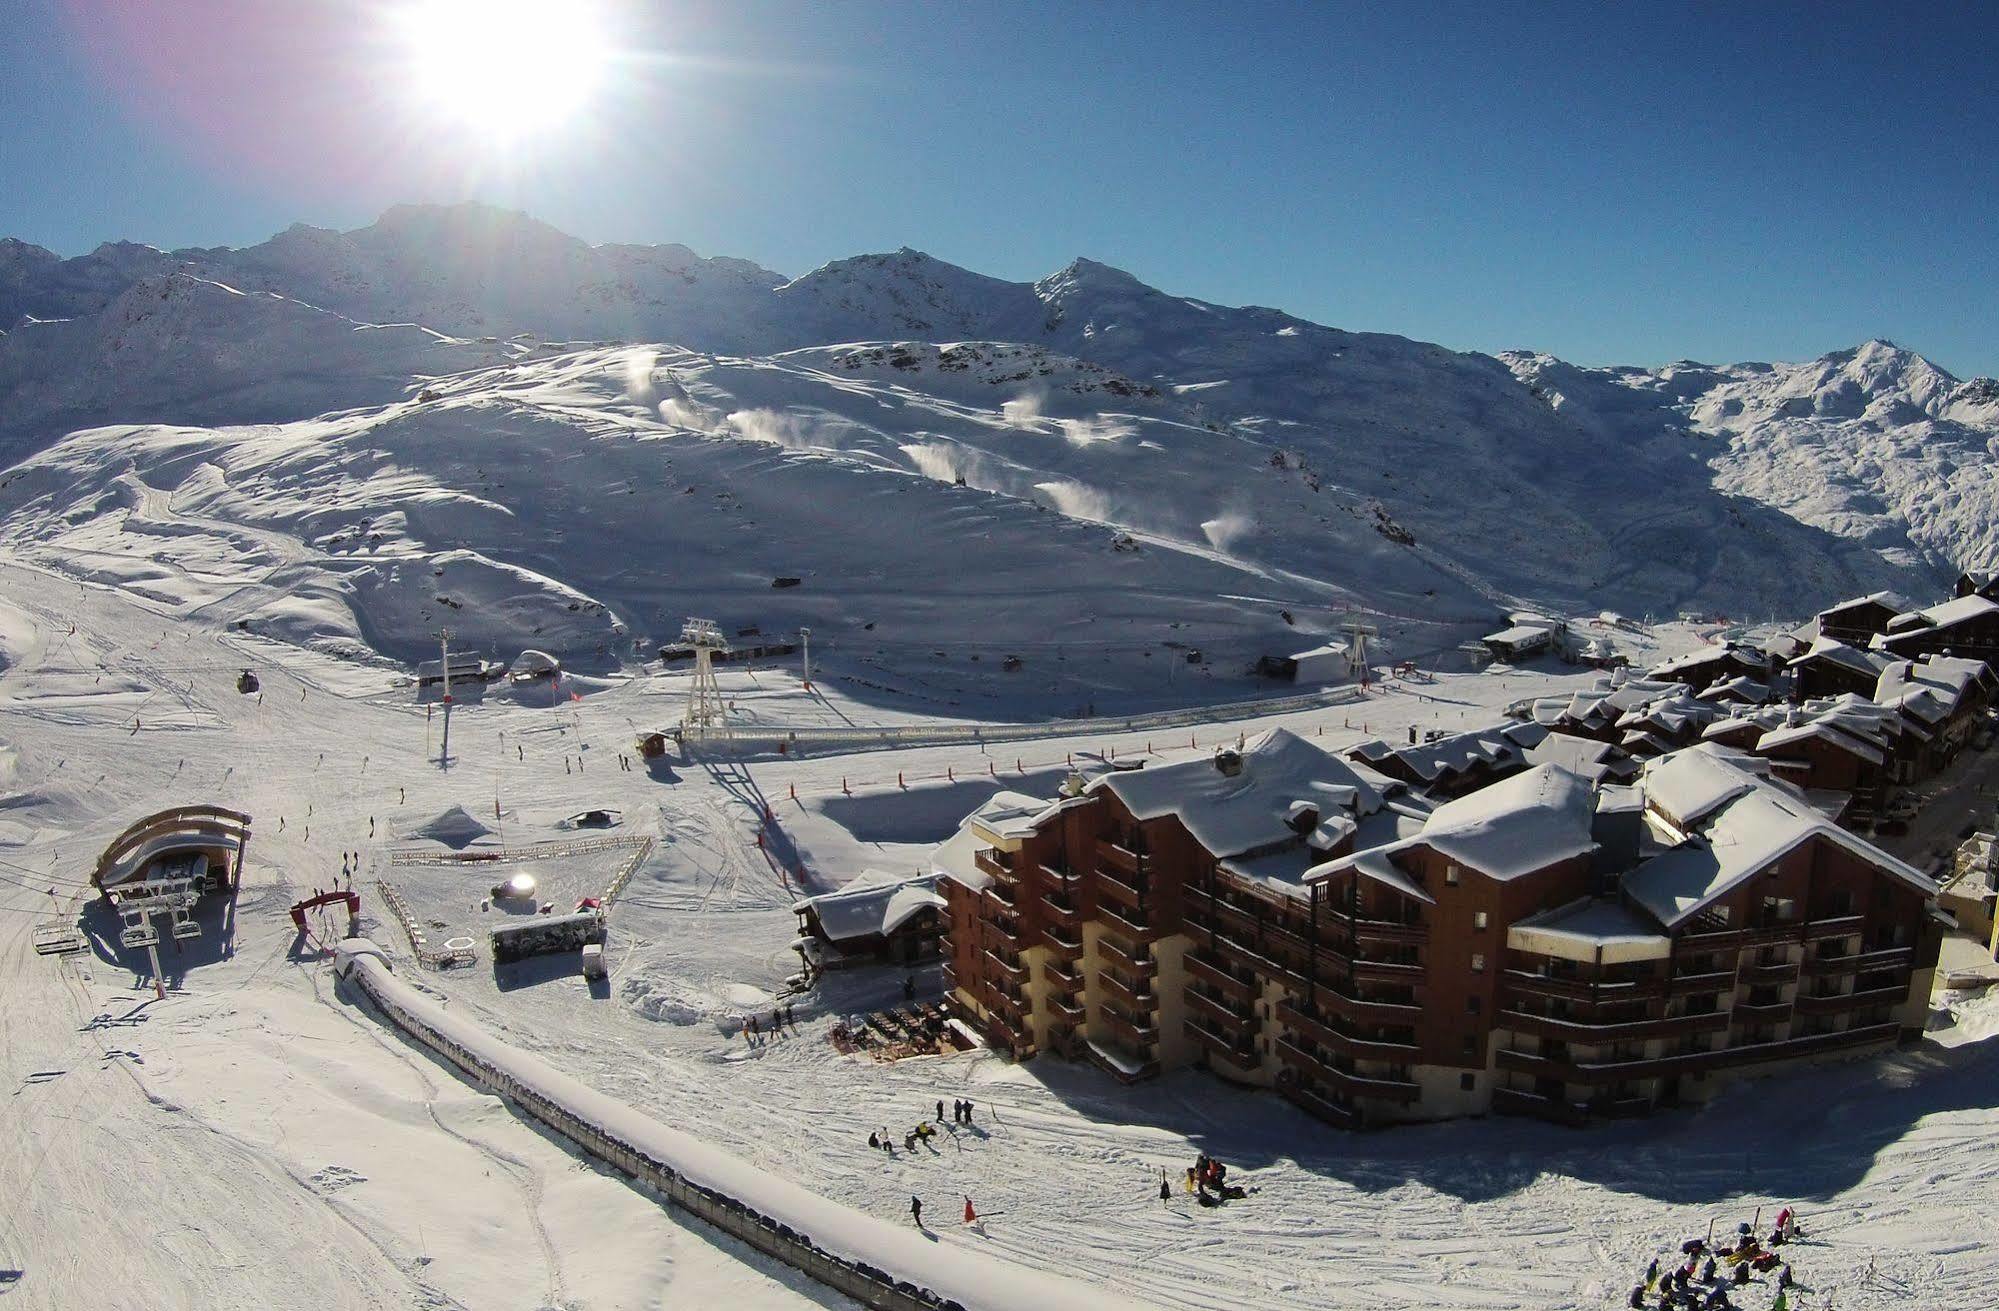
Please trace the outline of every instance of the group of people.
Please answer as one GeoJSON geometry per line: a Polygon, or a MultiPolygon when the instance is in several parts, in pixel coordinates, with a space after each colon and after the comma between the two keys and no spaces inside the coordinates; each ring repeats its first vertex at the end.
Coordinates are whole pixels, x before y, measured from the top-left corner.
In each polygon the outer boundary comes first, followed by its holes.
{"type": "MultiPolygon", "coordinates": [[[[936,1135],[936,1130],[930,1121],[921,1121],[903,1136],[904,1151],[913,1152],[918,1143],[927,1141],[936,1135]]],[[[973,1102],[969,1099],[954,1099],[952,1106],[952,1119],[955,1124],[969,1126],[973,1123],[973,1102]]],[[[870,1133],[867,1144],[871,1149],[884,1151],[892,1157],[894,1153],[894,1141],[884,1126],[870,1133]]],[[[935,1104],[936,1119],[940,1124],[944,1118],[944,1102],[940,1098],[935,1104]]]]}
{"type": "Polygon", "coordinates": [[[1741,1224],[1733,1241],[1711,1245],[1707,1238],[1693,1238],[1681,1245],[1682,1265],[1663,1272],[1656,1257],[1647,1268],[1643,1283],[1633,1286],[1627,1306],[1639,1311],[1656,1306],[1661,1311],[1733,1311],[1736,1305],[1730,1298],[1730,1289],[1747,1287],[1754,1273],[1774,1276],[1776,1290],[1770,1311],[1791,1311],[1794,1282],[1791,1268],[1777,1249],[1794,1240],[1799,1232],[1794,1208],[1787,1206],[1780,1211],[1768,1239],[1759,1239],[1749,1223],[1741,1224]],[[1656,1295],[1656,1303],[1647,1300],[1656,1295]]]}
{"type": "MultiPolygon", "coordinates": [[[[1186,1169],[1185,1192],[1196,1197],[1200,1205],[1210,1207],[1219,1205],[1226,1200],[1237,1200],[1247,1197],[1247,1192],[1243,1187],[1227,1184],[1227,1165],[1202,1152],[1194,1164],[1186,1169]]],[[[1171,1193],[1169,1181],[1162,1171],[1159,1195],[1162,1202],[1170,1201],[1171,1193]]]]}
{"type": "Polygon", "coordinates": [[[784,1006],[772,1008],[767,1032],[758,1016],[754,1014],[748,1016],[743,1026],[743,1032],[747,1042],[752,1046],[758,1045],[768,1037],[784,1037],[786,1025],[796,1030],[795,1013],[795,1004],[787,1002],[784,1006]]]}

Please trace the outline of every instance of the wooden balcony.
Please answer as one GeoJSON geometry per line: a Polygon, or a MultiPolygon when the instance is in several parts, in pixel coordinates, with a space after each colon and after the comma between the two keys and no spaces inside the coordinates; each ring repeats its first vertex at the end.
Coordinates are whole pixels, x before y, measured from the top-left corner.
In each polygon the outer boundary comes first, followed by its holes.
{"type": "Polygon", "coordinates": [[[1257,988],[1214,962],[1203,951],[1189,951],[1183,957],[1183,966],[1193,978],[1240,1002],[1247,1003],[1257,994],[1257,988]]]}
{"type": "Polygon", "coordinates": [[[1140,868],[1140,858],[1139,854],[1109,839],[1100,839],[1096,845],[1099,875],[1109,870],[1122,874],[1127,881],[1135,880],[1140,868]]]}
{"type": "Polygon", "coordinates": [[[1806,941],[1816,941],[1827,938],[1845,936],[1860,932],[1864,925],[1864,918],[1858,914],[1810,921],[1806,924],[1804,935],[1806,941]]]}
{"type": "MultiPolygon", "coordinates": [[[[1595,980],[1542,974],[1518,969],[1503,970],[1502,981],[1504,988],[1528,995],[1586,1001],[1628,1000],[1663,995],[1665,989],[1662,981],[1655,978],[1641,980],[1595,980]]],[[[1727,986],[1734,979],[1733,972],[1723,976],[1721,986],[1727,986]]]]}
{"type": "Polygon", "coordinates": [[[944,990],[947,994],[958,989],[960,985],[955,967],[947,960],[940,963],[940,969],[944,990]]]}
{"type": "Polygon", "coordinates": [[[1418,1025],[1424,1013],[1419,1005],[1361,999],[1331,988],[1319,987],[1310,992],[1321,1011],[1333,1014],[1349,1022],[1407,1026],[1418,1025]]]}
{"type": "Polygon", "coordinates": [[[1185,1004],[1190,1012],[1206,1017],[1207,1022],[1225,1031],[1233,1031],[1247,1027],[1254,1031],[1257,1021],[1246,1005],[1241,1003],[1233,1004],[1190,986],[1184,992],[1185,1004]]]}
{"type": "Polygon", "coordinates": [[[1497,1067],[1504,1071],[1580,1084],[1607,1084],[1629,1079],[1663,1077],[1704,1070],[1748,1065],[1894,1041],[1898,1033],[1898,1025],[1889,1023],[1844,1032],[1730,1047],[1718,1050],[1673,1054],[1659,1058],[1606,1062],[1560,1062],[1502,1047],[1496,1054],[1497,1067]]]}
{"type": "Polygon", "coordinates": [[[1908,997],[1907,983],[1900,986],[1884,987],[1844,994],[1822,995],[1800,994],[1795,1000],[1796,1010],[1802,1014],[1834,1014],[1877,1005],[1901,1005],[1908,997]]]}
{"type": "Polygon", "coordinates": [[[1149,1014],[1156,1010],[1157,996],[1148,980],[1131,980],[1112,970],[1100,970],[1095,977],[1095,981],[1106,996],[1135,1013],[1149,1014]]]}
{"type": "Polygon", "coordinates": [[[1666,991],[1670,996],[1680,996],[1710,992],[1720,992],[1732,989],[1736,976],[1731,969],[1707,972],[1675,975],[1667,982],[1666,991]]]}
{"type": "Polygon", "coordinates": [[[1129,1067],[1123,1066],[1107,1057],[1093,1046],[1086,1046],[1087,1059],[1122,1083],[1131,1083],[1158,1076],[1161,1067],[1148,1046],[1140,1055],[1128,1056],[1129,1067]]]}
{"type": "Polygon", "coordinates": [[[1082,1004],[1063,1000],[1059,997],[1049,997],[1048,1008],[1051,1017],[1055,1022],[1073,1029],[1082,1028],[1086,1022],[1086,1010],[1082,1004]]]}
{"type": "Polygon", "coordinates": [[[1345,1028],[1331,1015],[1316,1016],[1286,1001],[1278,1006],[1278,1021],[1324,1048],[1352,1059],[1374,1060],[1408,1064],[1416,1061],[1419,1050],[1414,1042],[1368,1036],[1345,1028]]]}
{"type": "Polygon", "coordinates": [[[987,885],[982,891],[983,896],[992,900],[1009,912],[1017,912],[1019,896],[1016,885],[1010,880],[996,880],[987,885]]]}
{"type": "Polygon", "coordinates": [[[1109,869],[1100,869],[1094,880],[1101,904],[1116,904],[1136,912],[1142,912],[1145,904],[1145,898],[1139,887],[1109,869]]]}
{"type": "Polygon", "coordinates": [[[1730,1026],[1730,1014],[1724,1011],[1675,1017],[1659,1017],[1636,1021],[1605,1023],[1542,1016],[1505,1009],[1495,1019],[1494,1026],[1553,1040],[1597,1044],[1628,1040],[1683,1037],[1695,1034],[1724,1031],[1730,1026]]]}
{"type": "Polygon", "coordinates": [[[1282,1060],[1310,1076],[1316,1084],[1327,1087],[1353,1098],[1379,1100],[1407,1104],[1420,1100],[1420,1087],[1413,1082],[1371,1077],[1343,1070],[1289,1039],[1279,1038],[1276,1045],[1282,1060]]]}
{"type": "Polygon", "coordinates": [[[1913,961],[1913,950],[1907,947],[1899,947],[1834,957],[1810,957],[1804,962],[1803,971],[1806,975],[1818,976],[1838,975],[1906,966],[1913,961]]]}
{"type": "Polygon", "coordinates": [[[1106,1003],[1098,1009],[1105,1028],[1119,1041],[1133,1048],[1150,1050],[1159,1037],[1156,1021],[1150,1016],[1128,1013],[1106,1003]]]}
{"type": "Polygon", "coordinates": [[[1078,927],[1081,921],[1080,908],[1071,896],[1050,893],[1039,896],[1038,904],[1046,921],[1067,927],[1078,927]]]}
{"type": "Polygon", "coordinates": [[[992,950],[986,950],[984,954],[984,967],[998,978],[1002,978],[1017,987],[1025,985],[1028,980],[1029,972],[1025,964],[1016,957],[1011,959],[992,950]]]}
{"type": "Polygon", "coordinates": [[[1403,945],[1420,945],[1428,940],[1427,928],[1421,923],[1404,923],[1382,920],[1356,919],[1351,922],[1354,937],[1361,942],[1403,945]]]}
{"type": "Polygon", "coordinates": [[[1243,1032],[1214,1025],[1200,1017],[1189,1014],[1183,1021],[1184,1033],[1206,1051],[1241,1069],[1253,1069],[1261,1063],[1254,1036],[1243,1032]]]}
{"type": "Polygon", "coordinates": [[[1110,935],[1099,935],[1096,942],[1098,953],[1107,966],[1125,971],[1137,978],[1149,977],[1157,970],[1149,954],[1142,949],[1136,951],[1128,950],[1110,935]]]}
{"type": "Polygon", "coordinates": [[[1411,985],[1419,984],[1427,976],[1423,965],[1363,959],[1356,959],[1351,964],[1351,973],[1355,979],[1411,985]]]}
{"type": "Polygon", "coordinates": [[[1072,966],[1084,954],[1084,944],[1080,929],[1069,925],[1050,924],[1043,927],[1043,938],[1054,958],[1072,966]]]}
{"type": "Polygon", "coordinates": [[[1762,1023],[1775,1024],[1789,1021],[1793,1012],[1793,1004],[1788,1001],[1765,1003],[1753,1003],[1738,1001],[1727,1013],[1735,1023],[1762,1023]]]}
{"type": "Polygon", "coordinates": [[[1098,916],[1109,928],[1135,942],[1149,943],[1163,936],[1163,931],[1151,924],[1149,914],[1137,911],[1127,914],[1109,905],[1099,902],[1098,916]]]}
{"type": "Polygon", "coordinates": [[[1052,959],[1045,959],[1042,964],[1043,971],[1052,986],[1060,991],[1073,992],[1084,986],[1081,974],[1062,962],[1052,959]]]}
{"type": "Polygon", "coordinates": [[[1306,977],[1274,956],[1231,937],[1217,933],[1212,936],[1213,949],[1218,957],[1238,968],[1246,967],[1271,979],[1302,990],[1311,985],[1306,977]]]}
{"type": "Polygon", "coordinates": [[[1798,962],[1785,962],[1780,964],[1742,966],[1738,976],[1740,981],[1757,985],[1782,985],[1796,982],[1799,972],[1798,962]]]}
{"type": "Polygon", "coordinates": [[[1362,1125],[1356,1108],[1340,1103],[1313,1089],[1293,1083],[1281,1086],[1280,1092],[1286,1099],[1317,1118],[1344,1129],[1357,1129],[1362,1125]]]}
{"type": "Polygon", "coordinates": [[[1011,857],[992,848],[982,848],[975,852],[974,861],[977,868],[995,879],[1014,884],[1018,879],[1011,863],[1011,857]]]}

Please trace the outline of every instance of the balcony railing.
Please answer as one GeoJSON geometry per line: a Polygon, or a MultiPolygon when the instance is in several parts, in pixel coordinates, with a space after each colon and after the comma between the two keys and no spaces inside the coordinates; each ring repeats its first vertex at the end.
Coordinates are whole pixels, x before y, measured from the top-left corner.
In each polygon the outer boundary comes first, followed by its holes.
{"type": "Polygon", "coordinates": [[[1316,1117],[1342,1128],[1352,1129],[1359,1128],[1361,1123],[1359,1115],[1355,1108],[1341,1103],[1313,1089],[1294,1083],[1282,1087],[1281,1092],[1285,1098],[1316,1117]]]}
{"type": "Polygon", "coordinates": [[[1011,959],[991,950],[984,952],[987,967],[1016,986],[1026,984],[1030,973],[1025,964],[1016,958],[1011,959]]]}
{"type": "Polygon", "coordinates": [[[1286,1061],[1312,1077],[1314,1081],[1352,1097],[1410,1103],[1420,1100],[1420,1086],[1410,1081],[1370,1077],[1342,1069],[1289,1039],[1279,1038],[1276,1045],[1280,1054],[1286,1061]]]}
{"type": "Polygon", "coordinates": [[[1136,876],[1141,861],[1137,853],[1109,839],[1102,839],[1097,843],[1098,869],[1100,874],[1107,870],[1115,870],[1130,878],[1136,876]]]}
{"type": "Polygon", "coordinates": [[[1150,1017],[1126,1012],[1111,1004],[1105,1004],[1099,1008],[1103,1023],[1113,1035],[1133,1046],[1149,1049],[1158,1037],[1158,1029],[1155,1021],[1150,1017]]]}
{"type": "Polygon", "coordinates": [[[1083,979],[1080,973],[1070,968],[1060,961],[1050,958],[1043,961],[1042,966],[1044,973],[1053,987],[1062,991],[1073,992],[1083,986],[1083,979]]]}
{"type": "Polygon", "coordinates": [[[1796,981],[1799,971],[1798,963],[1788,961],[1777,964],[1744,965],[1739,973],[1740,980],[1751,984],[1774,985],[1787,984],[1796,981]]]}
{"type": "Polygon", "coordinates": [[[1162,931],[1152,925],[1148,913],[1136,911],[1126,914],[1107,904],[1099,903],[1098,914],[1109,927],[1134,941],[1149,942],[1162,936],[1162,931]]]}
{"type": "Polygon", "coordinates": [[[1198,950],[1186,953],[1182,960],[1188,973],[1198,980],[1240,1001],[1246,1002],[1254,996],[1257,990],[1254,985],[1243,981],[1233,973],[1210,960],[1203,952],[1198,950]]]}
{"type": "MultiPolygon", "coordinates": [[[[1596,980],[1543,974],[1519,969],[1506,969],[1501,980],[1507,988],[1525,994],[1577,1000],[1623,1000],[1661,995],[1664,990],[1662,982],[1654,977],[1641,980],[1596,980]]],[[[1731,973],[1723,977],[1723,984],[1733,981],[1731,973]]]]}
{"type": "Polygon", "coordinates": [[[1072,963],[1083,955],[1084,945],[1080,929],[1070,925],[1050,924],[1043,927],[1043,937],[1055,957],[1066,963],[1072,963]]]}
{"type": "Polygon", "coordinates": [[[1252,1035],[1215,1026],[1198,1016],[1190,1015],[1183,1019],[1183,1029],[1198,1045],[1238,1067],[1247,1069],[1260,1065],[1260,1058],[1252,1035]]]}
{"type": "Polygon", "coordinates": [[[1098,971],[1096,979],[1105,994],[1121,1005],[1136,1013],[1147,1014],[1156,1009],[1157,996],[1152,990],[1149,982],[1130,979],[1112,970],[1098,971]]]}
{"type": "Polygon", "coordinates": [[[1795,1000],[1796,1011],[1806,1014],[1832,1014],[1870,1006],[1897,1005],[1907,1000],[1907,983],[1898,987],[1885,987],[1843,994],[1817,995],[1801,993],[1795,1000]]]}
{"type": "Polygon", "coordinates": [[[1502,1047],[1495,1055],[1497,1068],[1509,1072],[1582,1084],[1614,1083],[1626,1079],[1660,1077],[1815,1054],[1895,1040],[1899,1026],[1889,1023],[1843,1032],[1729,1047],[1717,1050],[1672,1054],[1658,1058],[1603,1062],[1558,1061],[1502,1047]]]}
{"type": "Polygon", "coordinates": [[[1208,1017],[1209,1022],[1226,1030],[1233,1031],[1247,1027],[1253,1030],[1256,1026],[1256,1019],[1243,1004],[1230,1002],[1206,993],[1195,987],[1188,987],[1183,994],[1188,1011],[1208,1017]]]}
{"type": "Polygon", "coordinates": [[[1730,1014],[1725,1011],[1670,1017],[1655,1017],[1632,1021],[1604,1022],[1543,1016],[1514,1010],[1504,1010],[1494,1019],[1496,1027],[1559,1041],[1598,1044],[1616,1041],[1682,1037],[1702,1033],[1724,1031],[1730,1026],[1730,1014]]]}
{"type": "Polygon", "coordinates": [[[1359,941],[1398,944],[1420,944],[1426,941],[1428,936],[1426,927],[1419,922],[1412,923],[1381,920],[1359,919],[1352,922],[1354,934],[1359,941]]]}
{"type": "Polygon", "coordinates": [[[1372,1036],[1352,1030],[1332,1014],[1314,1015],[1288,1001],[1278,1007],[1279,1021],[1320,1046],[1353,1059],[1375,1060],[1407,1064],[1416,1061],[1419,1049],[1413,1041],[1372,1036]]]}
{"type": "Polygon", "coordinates": [[[1579,1127],[1596,1118],[1625,1118],[1649,1113],[1653,1108],[1652,1100],[1643,1096],[1620,1098],[1597,1096],[1584,1103],[1575,1103],[1559,1097],[1546,1097],[1529,1091],[1500,1087],[1493,1090],[1493,1109],[1501,1113],[1525,1115],[1579,1127]]]}
{"type": "Polygon", "coordinates": [[[1147,953],[1142,950],[1129,950],[1109,935],[1099,935],[1097,939],[1097,951],[1107,965],[1124,970],[1136,977],[1148,977],[1157,969],[1147,953]]]}
{"type": "Polygon", "coordinates": [[[1912,948],[1898,947],[1833,957],[1816,957],[1807,959],[1803,968],[1806,974],[1815,976],[1834,975],[1909,965],[1913,957],[1912,948]]]}
{"type": "Polygon", "coordinates": [[[1864,924],[1864,917],[1857,915],[1848,915],[1811,921],[1807,923],[1804,935],[1807,941],[1816,941],[1827,938],[1845,936],[1860,932],[1864,924]]]}
{"type": "Polygon", "coordinates": [[[1669,995],[1678,996],[1708,992],[1719,992],[1731,989],[1735,981],[1735,973],[1729,969],[1696,973],[1679,974],[1672,977],[1668,982],[1666,990],[1669,995]]]}
{"type": "Polygon", "coordinates": [[[1101,901],[1116,903],[1134,911],[1142,911],[1144,904],[1144,896],[1139,888],[1109,869],[1100,869],[1095,878],[1101,901]]]}
{"type": "Polygon", "coordinates": [[[1768,1023],[1773,1024],[1788,1021],[1792,1016],[1793,1004],[1788,1001],[1757,1003],[1737,1001],[1728,1013],[1734,1022],[1768,1023]]]}

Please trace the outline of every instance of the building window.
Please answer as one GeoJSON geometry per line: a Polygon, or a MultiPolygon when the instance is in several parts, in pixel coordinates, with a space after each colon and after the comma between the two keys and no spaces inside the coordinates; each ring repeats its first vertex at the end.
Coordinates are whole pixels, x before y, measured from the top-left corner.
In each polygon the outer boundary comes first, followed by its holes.
{"type": "Polygon", "coordinates": [[[1476,1090],[1476,1076],[1472,1073],[1467,1072],[1460,1075],[1460,1087],[1462,1091],[1471,1092],[1476,1090]]]}
{"type": "Polygon", "coordinates": [[[1445,874],[1446,885],[1455,886],[1459,883],[1459,868],[1454,864],[1447,864],[1445,874]]]}
{"type": "Polygon", "coordinates": [[[1481,1000],[1479,996],[1474,995],[1467,998],[1467,1012],[1471,1014],[1479,1014],[1481,1010],[1481,1000]]]}
{"type": "Polygon", "coordinates": [[[1482,931],[1487,929],[1488,925],[1488,913],[1483,911],[1474,912],[1473,923],[1474,929],[1482,931]]]}
{"type": "Polygon", "coordinates": [[[1481,953],[1473,953],[1471,956],[1471,970],[1475,973],[1483,973],[1485,966],[1485,956],[1481,953]]]}
{"type": "Polygon", "coordinates": [[[1478,1054],[1478,1046],[1477,1039],[1471,1035],[1463,1038],[1462,1047],[1463,1055],[1467,1058],[1475,1058],[1478,1054]]]}

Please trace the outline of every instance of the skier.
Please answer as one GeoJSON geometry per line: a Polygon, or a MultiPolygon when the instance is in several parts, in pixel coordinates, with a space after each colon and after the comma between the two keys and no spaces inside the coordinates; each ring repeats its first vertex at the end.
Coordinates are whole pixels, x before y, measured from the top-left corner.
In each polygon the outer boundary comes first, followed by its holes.
{"type": "Polygon", "coordinates": [[[1715,1277],[1716,1265],[1715,1259],[1710,1255],[1701,1268],[1700,1279],[1704,1283],[1711,1283],[1715,1277]]]}
{"type": "MultiPolygon", "coordinates": [[[[1643,1311],[1644,1306],[1645,1288],[1641,1285],[1634,1285],[1629,1295],[1627,1306],[1634,1311],[1643,1311]]],[[[1415,732],[1412,728],[1412,740],[1415,732]]]]}
{"type": "Polygon", "coordinates": [[[1791,1304],[1788,1290],[1780,1286],[1771,1304],[1771,1311],[1790,1311],[1791,1304]]]}
{"type": "Polygon", "coordinates": [[[964,1224],[969,1226],[977,1222],[978,1218],[969,1195],[964,1195],[964,1224]]]}
{"type": "Polygon", "coordinates": [[[924,1227],[921,1216],[922,1208],[920,1197],[912,1194],[910,1209],[913,1221],[920,1230],[924,1227]]]}
{"type": "Polygon", "coordinates": [[[871,1131],[868,1140],[868,1145],[871,1150],[879,1150],[880,1146],[880,1141],[877,1133],[871,1131]]]}
{"type": "Polygon", "coordinates": [[[1780,1290],[1790,1288],[1793,1282],[1793,1277],[1790,1265],[1786,1262],[1781,1268],[1778,1275],[1777,1283],[1780,1290]]]}
{"type": "Polygon", "coordinates": [[[783,1034],[782,1013],[780,1009],[774,1008],[772,1014],[772,1022],[771,1026],[774,1033],[779,1035],[783,1034]]]}
{"type": "Polygon", "coordinates": [[[1170,1184],[1165,1171],[1163,1169],[1159,1190],[1159,1197],[1163,1204],[1170,1202],[1170,1184]]]}
{"type": "Polygon", "coordinates": [[[941,1123],[943,1118],[944,1110],[943,1101],[939,1098],[935,1104],[936,1120],[941,1123]]]}
{"type": "Polygon", "coordinates": [[[1751,1268],[1749,1262],[1738,1263],[1735,1269],[1733,1282],[1739,1287],[1747,1285],[1750,1281],[1751,1268]]]}
{"type": "Polygon", "coordinates": [[[1650,1262],[1645,1273],[1644,1287],[1649,1293],[1658,1283],[1659,1259],[1655,1256],[1650,1262]]]}
{"type": "Polygon", "coordinates": [[[964,1110],[964,1114],[963,1123],[970,1127],[973,1120],[973,1103],[971,1099],[965,1099],[963,1104],[964,1110]]]}
{"type": "Polygon", "coordinates": [[[903,994],[906,1001],[913,1001],[915,997],[915,987],[913,975],[906,975],[903,987],[903,994]]]}
{"type": "Polygon", "coordinates": [[[787,1002],[784,1008],[785,1018],[787,1025],[794,1029],[796,1028],[795,1015],[795,1004],[787,1002]]]}

